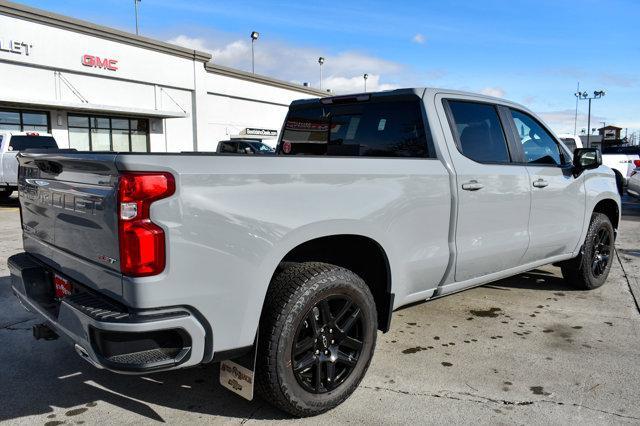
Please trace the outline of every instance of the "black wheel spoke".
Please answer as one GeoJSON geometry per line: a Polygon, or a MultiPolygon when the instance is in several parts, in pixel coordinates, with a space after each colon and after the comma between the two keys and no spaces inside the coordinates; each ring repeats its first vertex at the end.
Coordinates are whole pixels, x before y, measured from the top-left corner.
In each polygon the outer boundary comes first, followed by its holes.
{"type": "Polygon", "coordinates": [[[339,312],[335,317],[334,322],[335,320],[336,325],[341,322],[346,313],[348,312],[352,305],[352,302],[349,300],[347,300],[339,312]]]}
{"type": "MultiPolygon", "coordinates": [[[[345,323],[341,328],[341,330],[344,334],[348,334],[351,328],[356,322],[360,314],[360,309],[356,308],[352,314],[350,315],[345,323]]],[[[337,326],[339,326],[338,323],[337,326]]]]}
{"type": "Polygon", "coordinates": [[[313,348],[315,341],[314,337],[309,337],[297,343],[294,348],[293,355],[297,356],[313,348]]]}
{"type": "Polygon", "coordinates": [[[327,383],[326,387],[329,391],[335,387],[336,378],[336,374],[335,363],[331,362],[327,362],[326,364],[327,376],[327,383]]]}
{"type": "Polygon", "coordinates": [[[316,362],[315,375],[315,388],[316,392],[320,392],[322,387],[322,364],[319,360],[316,362]]]}
{"type": "Polygon", "coordinates": [[[331,312],[329,304],[327,300],[323,300],[320,304],[320,309],[322,317],[322,320],[325,325],[330,324],[333,320],[333,316],[331,312]]]}
{"type": "Polygon", "coordinates": [[[355,350],[359,350],[362,348],[363,342],[359,340],[352,337],[347,336],[339,342],[339,346],[344,346],[350,349],[355,350]]]}
{"type": "Polygon", "coordinates": [[[294,372],[299,373],[303,373],[307,371],[317,360],[313,353],[309,353],[298,362],[294,364],[294,372]]]}
{"type": "Polygon", "coordinates": [[[352,357],[353,356],[348,355],[341,351],[338,351],[337,358],[337,362],[340,362],[351,367],[355,366],[357,362],[357,360],[352,357]]]}

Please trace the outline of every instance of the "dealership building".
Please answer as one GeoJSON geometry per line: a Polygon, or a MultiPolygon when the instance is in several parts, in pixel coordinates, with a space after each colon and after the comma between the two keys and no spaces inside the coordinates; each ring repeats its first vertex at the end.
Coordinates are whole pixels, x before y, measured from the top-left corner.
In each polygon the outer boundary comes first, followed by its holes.
{"type": "Polygon", "coordinates": [[[13,130],[51,132],[60,146],[88,150],[171,152],[188,151],[216,151],[218,141],[242,137],[261,139],[273,146],[280,130],[289,104],[292,100],[327,95],[315,89],[218,65],[210,54],[6,1],[0,0],[0,131],[13,130]]]}

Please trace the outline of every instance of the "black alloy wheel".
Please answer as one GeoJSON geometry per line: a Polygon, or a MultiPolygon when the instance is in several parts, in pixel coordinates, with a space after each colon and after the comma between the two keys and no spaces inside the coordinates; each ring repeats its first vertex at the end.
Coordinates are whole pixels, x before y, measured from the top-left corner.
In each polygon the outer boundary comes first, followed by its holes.
{"type": "Polygon", "coordinates": [[[595,236],[594,245],[591,268],[593,274],[596,278],[601,276],[607,268],[610,259],[611,249],[611,236],[608,228],[601,228],[595,236]]]}
{"type": "Polygon", "coordinates": [[[296,379],[301,386],[308,391],[317,394],[331,391],[344,382],[350,375],[358,361],[363,345],[363,321],[360,309],[348,295],[332,296],[322,300],[310,309],[299,326],[294,339],[292,350],[293,359],[292,366],[296,379]]]}

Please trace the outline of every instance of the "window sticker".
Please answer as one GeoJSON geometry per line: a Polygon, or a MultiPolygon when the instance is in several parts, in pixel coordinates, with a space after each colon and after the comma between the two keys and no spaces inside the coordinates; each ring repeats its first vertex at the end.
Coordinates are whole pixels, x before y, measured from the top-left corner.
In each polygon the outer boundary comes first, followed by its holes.
{"type": "Polygon", "coordinates": [[[378,125],[378,131],[384,131],[386,124],[386,119],[382,118],[384,119],[380,119],[378,125]]]}

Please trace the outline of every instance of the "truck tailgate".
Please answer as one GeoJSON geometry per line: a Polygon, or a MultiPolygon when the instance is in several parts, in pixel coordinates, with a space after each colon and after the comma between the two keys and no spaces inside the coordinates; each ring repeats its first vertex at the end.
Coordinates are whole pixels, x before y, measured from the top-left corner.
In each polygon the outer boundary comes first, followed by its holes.
{"type": "Polygon", "coordinates": [[[117,211],[117,193],[118,171],[115,165],[116,154],[105,153],[96,154],[65,152],[34,153],[30,152],[18,155],[19,165],[18,182],[25,250],[39,258],[53,268],[80,282],[106,291],[116,297],[120,296],[122,291],[122,278],[120,274],[117,211]]]}

